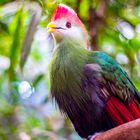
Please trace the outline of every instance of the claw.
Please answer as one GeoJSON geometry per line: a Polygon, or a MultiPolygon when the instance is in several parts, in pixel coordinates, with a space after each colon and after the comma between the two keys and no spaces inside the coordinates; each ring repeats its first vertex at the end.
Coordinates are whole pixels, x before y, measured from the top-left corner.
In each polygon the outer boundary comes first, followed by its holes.
{"type": "Polygon", "coordinates": [[[93,135],[89,135],[87,139],[88,140],[96,140],[97,137],[103,133],[104,132],[99,132],[101,133],[96,133],[93,135]]]}

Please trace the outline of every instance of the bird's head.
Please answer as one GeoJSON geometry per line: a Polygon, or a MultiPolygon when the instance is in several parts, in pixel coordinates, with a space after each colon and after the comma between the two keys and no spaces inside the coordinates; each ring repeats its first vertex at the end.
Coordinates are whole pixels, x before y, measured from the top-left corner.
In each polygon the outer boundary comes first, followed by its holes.
{"type": "Polygon", "coordinates": [[[48,31],[49,32],[53,34],[55,38],[57,43],[61,43],[59,42],[67,40],[73,41],[77,41],[77,43],[86,43],[83,45],[88,46],[88,35],[86,30],[83,24],[79,18],[74,10],[67,6],[63,4],[59,4],[54,13],[52,17],[51,21],[48,25],[47,27],[48,31]]]}

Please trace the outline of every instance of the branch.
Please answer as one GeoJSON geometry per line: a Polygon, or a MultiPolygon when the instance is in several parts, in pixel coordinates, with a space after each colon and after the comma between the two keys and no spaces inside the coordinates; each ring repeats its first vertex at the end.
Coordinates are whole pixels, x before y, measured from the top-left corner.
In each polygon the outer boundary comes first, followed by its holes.
{"type": "MultiPolygon", "coordinates": [[[[140,119],[139,119],[126,123],[114,128],[100,134],[98,135],[97,133],[97,138],[96,136],[95,140],[140,140],[140,119]]],[[[92,140],[93,140],[93,138],[89,139],[92,140]]]]}

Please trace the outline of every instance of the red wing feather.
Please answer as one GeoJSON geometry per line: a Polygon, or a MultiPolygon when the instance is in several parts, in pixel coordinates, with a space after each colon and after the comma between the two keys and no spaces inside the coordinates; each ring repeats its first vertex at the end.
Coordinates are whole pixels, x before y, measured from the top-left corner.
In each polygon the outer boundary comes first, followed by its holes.
{"type": "Polygon", "coordinates": [[[127,122],[140,118],[140,111],[139,107],[138,107],[133,99],[132,99],[130,104],[131,105],[127,106],[123,103],[117,98],[113,96],[107,101],[107,103],[106,110],[113,121],[114,121],[116,125],[120,125],[127,122]]]}

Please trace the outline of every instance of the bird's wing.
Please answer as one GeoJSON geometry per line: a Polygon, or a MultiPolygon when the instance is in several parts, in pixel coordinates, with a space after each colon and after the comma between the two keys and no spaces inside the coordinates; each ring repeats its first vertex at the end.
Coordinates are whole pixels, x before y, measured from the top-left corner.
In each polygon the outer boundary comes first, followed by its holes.
{"type": "MultiPolygon", "coordinates": [[[[99,52],[94,52],[96,53],[92,53],[91,56],[92,60],[91,63],[85,65],[84,70],[84,74],[85,78],[84,81],[84,85],[86,92],[87,93],[93,96],[96,96],[91,93],[96,92],[96,94],[100,94],[101,98],[103,97],[103,99],[107,99],[109,96],[114,95],[118,97],[123,101],[129,101],[131,96],[133,96],[140,99],[140,96],[138,91],[133,84],[129,78],[127,74],[115,60],[109,56],[103,53],[99,52]]],[[[92,97],[94,101],[96,98],[92,97]]]]}

